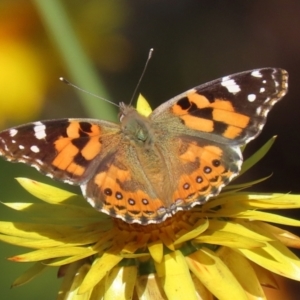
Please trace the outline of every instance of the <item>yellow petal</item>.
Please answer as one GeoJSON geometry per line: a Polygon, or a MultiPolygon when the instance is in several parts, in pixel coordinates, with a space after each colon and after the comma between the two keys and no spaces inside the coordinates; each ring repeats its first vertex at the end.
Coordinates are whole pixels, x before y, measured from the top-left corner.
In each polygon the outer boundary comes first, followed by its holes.
{"type": "Polygon", "coordinates": [[[137,101],[137,104],[136,108],[139,113],[144,116],[147,117],[151,114],[152,110],[149,104],[145,98],[140,94],[137,101]]]}
{"type": "Polygon", "coordinates": [[[30,214],[31,218],[42,223],[57,223],[61,224],[66,223],[70,225],[75,223],[76,225],[90,223],[95,219],[95,221],[106,220],[108,216],[97,211],[91,207],[83,207],[75,205],[68,204],[68,205],[61,204],[57,205],[47,205],[43,203],[23,203],[15,202],[13,203],[2,203],[6,206],[17,211],[21,211],[25,213],[30,214]]]}
{"type": "Polygon", "coordinates": [[[173,245],[177,245],[186,241],[192,240],[193,239],[200,235],[202,233],[209,227],[209,223],[208,219],[201,219],[203,220],[199,220],[193,229],[182,235],[178,238],[176,240],[173,245]]]}
{"type": "Polygon", "coordinates": [[[13,282],[12,287],[20,286],[21,285],[27,283],[33,279],[37,276],[48,267],[44,264],[40,262],[38,262],[33,265],[27,270],[19,277],[13,282]]]}
{"type": "Polygon", "coordinates": [[[247,295],[249,300],[259,300],[266,299],[262,288],[254,270],[251,265],[249,261],[242,255],[231,249],[227,247],[222,247],[217,250],[217,254],[228,267],[235,277],[239,282],[245,291],[247,295]]]}
{"type": "Polygon", "coordinates": [[[82,254],[87,254],[92,255],[96,253],[96,252],[89,248],[85,247],[59,247],[55,248],[49,248],[32,251],[25,254],[14,256],[8,259],[10,260],[20,262],[39,261],[47,259],[52,258],[82,254]]]}
{"type": "Polygon", "coordinates": [[[97,252],[95,252],[92,254],[89,252],[83,252],[83,253],[75,255],[65,258],[60,258],[52,259],[52,261],[48,263],[47,262],[47,266],[53,266],[58,267],[63,266],[69,264],[75,263],[78,261],[82,260],[86,258],[88,258],[95,254],[97,254],[97,252]]]}
{"type": "MultiPolygon", "coordinates": [[[[253,209],[257,208],[268,209],[291,209],[300,207],[300,199],[299,195],[295,194],[266,193],[258,193],[242,192],[231,194],[228,192],[226,197],[222,196],[217,198],[218,201],[222,200],[223,207],[227,208],[237,208],[242,211],[246,209],[253,209]]],[[[215,202],[219,205],[217,201],[215,202]]]]}
{"type": "MultiPolygon", "coordinates": [[[[89,244],[86,240],[84,244],[80,242],[78,243],[68,243],[68,241],[59,241],[54,239],[54,240],[49,238],[47,239],[42,239],[38,240],[34,239],[29,239],[12,236],[2,235],[0,233],[0,240],[7,243],[19,246],[36,249],[51,248],[49,247],[65,246],[67,242],[70,247],[71,244],[74,246],[85,244],[89,244]]],[[[82,236],[83,240],[86,236],[82,236]]],[[[93,240],[90,241],[93,242],[93,240]]]]}
{"type": "Polygon", "coordinates": [[[170,237],[166,232],[159,232],[158,236],[159,236],[160,239],[166,247],[167,247],[172,251],[176,250],[175,249],[173,242],[173,239],[171,238],[170,237]]]}
{"type": "Polygon", "coordinates": [[[246,294],[242,287],[232,273],[224,263],[214,252],[203,248],[185,257],[190,269],[201,282],[218,298],[222,300],[231,300],[233,299],[246,300],[248,299],[246,294]]]}
{"type": "Polygon", "coordinates": [[[123,300],[132,299],[132,297],[135,285],[137,274],[137,266],[124,266],[122,267],[114,267],[105,278],[105,300],[116,300],[114,299],[123,300]]]}
{"type": "Polygon", "coordinates": [[[145,233],[143,236],[139,235],[139,237],[138,241],[135,241],[127,242],[124,246],[121,253],[124,254],[133,254],[139,249],[143,247],[147,244],[148,239],[150,238],[150,234],[145,233]]]}
{"type": "Polygon", "coordinates": [[[266,244],[265,243],[254,240],[251,239],[251,238],[236,234],[222,231],[223,232],[207,232],[207,234],[203,235],[200,236],[194,239],[195,242],[200,243],[206,243],[211,244],[220,245],[237,248],[253,248],[262,247],[266,244]]]}
{"type": "Polygon", "coordinates": [[[58,296],[57,300],[63,300],[68,299],[67,296],[71,291],[71,289],[70,291],[73,281],[74,277],[79,268],[84,264],[82,261],[78,261],[74,263],[67,266],[66,267],[65,271],[64,269],[65,274],[63,274],[63,280],[59,290],[58,296]]]}
{"type": "Polygon", "coordinates": [[[50,237],[54,239],[60,239],[65,237],[70,234],[74,231],[74,227],[70,226],[59,225],[45,224],[28,223],[14,222],[8,222],[2,221],[0,224],[0,231],[1,233],[13,236],[18,236],[23,238],[34,239],[46,239],[50,237]]]}
{"type": "Polygon", "coordinates": [[[212,220],[210,223],[209,230],[214,231],[222,232],[223,231],[233,233],[235,233],[242,236],[248,237],[251,239],[256,240],[262,242],[269,241],[274,240],[264,235],[257,232],[253,231],[253,229],[247,227],[248,221],[246,224],[244,220],[237,220],[233,221],[225,220],[224,221],[220,220],[212,220]]]}
{"type": "Polygon", "coordinates": [[[92,288],[114,267],[123,259],[123,258],[115,253],[120,253],[119,249],[114,249],[116,250],[111,249],[109,252],[105,252],[100,258],[95,259],[95,260],[92,265],[91,268],[85,278],[79,290],[79,294],[84,293],[92,288]]]}
{"type": "Polygon", "coordinates": [[[292,209],[299,208],[300,206],[300,199],[299,195],[295,194],[282,194],[278,193],[264,194],[255,194],[249,193],[248,196],[248,201],[246,201],[247,204],[258,208],[271,209],[292,209]]]}
{"type": "Polygon", "coordinates": [[[279,287],[274,276],[275,274],[268,270],[256,264],[249,260],[249,262],[252,266],[252,267],[256,274],[259,281],[262,286],[271,288],[275,289],[279,289],[279,287]]]}
{"type": "Polygon", "coordinates": [[[277,214],[259,211],[257,210],[249,210],[247,211],[243,211],[236,215],[236,217],[243,219],[263,221],[268,222],[286,225],[299,227],[300,225],[300,221],[290,218],[281,216],[277,214]]]}
{"type": "Polygon", "coordinates": [[[239,184],[231,184],[224,187],[219,197],[217,198],[230,195],[234,196],[232,190],[236,190],[233,192],[239,192],[237,191],[245,189],[262,182],[270,178],[271,176],[270,174],[269,176],[257,179],[252,181],[239,184]],[[224,191],[228,191],[229,192],[224,192],[224,191]]]}
{"type": "Polygon", "coordinates": [[[93,289],[91,296],[89,300],[93,300],[106,299],[104,298],[105,292],[105,278],[103,278],[93,289]]]}
{"type": "Polygon", "coordinates": [[[272,234],[281,242],[288,247],[296,248],[300,248],[300,237],[288,231],[264,222],[260,222],[260,227],[268,231],[272,234]]]}
{"type": "Polygon", "coordinates": [[[163,257],[163,243],[159,240],[156,241],[148,244],[148,249],[149,251],[151,256],[155,262],[160,263],[162,261],[163,257]]]}
{"type": "MultiPolygon", "coordinates": [[[[280,242],[276,240],[272,242],[266,242],[266,244],[263,248],[251,249],[239,249],[239,251],[245,255],[249,259],[267,269],[273,272],[296,280],[300,280],[300,263],[299,258],[288,249],[285,245],[280,242]]],[[[246,222],[245,220],[244,225],[256,232],[272,238],[274,236],[269,231],[264,229],[261,225],[261,222],[246,222]]]]}
{"type": "Polygon", "coordinates": [[[279,242],[274,242],[270,243],[267,243],[266,247],[257,249],[239,249],[240,252],[244,254],[247,258],[269,270],[280,275],[296,280],[300,281],[300,264],[298,258],[287,248],[279,242]]]}
{"type": "Polygon", "coordinates": [[[81,260],[79,262],[69,265],[67,269],[66,274],[63,281],[59,291],[58,300],[65,300],[69,299],[76,300],[89,300],[92,290],[90,290],[82,294],[79,294],[78,292],[81,284],[84,279],[90,268],[90,264],[83,264],[81,260]]]}
{"type": "Polygon", "coordinates": [[[159,278],[158,278],[157,274],[150,274],[148,275],[138,276],[137,279],[136,286],[136,290],[138,297],[139,300],[163,300],[167,299],[167,297],[165,293],[160,284],[159,278]]]}
{"type": "Polygon", "coordinates": [[[168,299],[177,300],[188,299],[190,300],[197,299],[194,285],[192,280],[190,274],[187,264],[183,255],[180,251],[175,251],[165,255],[162,263],[156,263],[155,261],[155,266],[157,273],[168,299]]]}
{"type": "Polygon", "coordinates": [[[48,203],[55,204],[57,204],[67,200],[72,200],[78,201],[78,197],[83,198],[73,193],[60,189],[53,186],[38,182],[38,181],[33,180],[26,178],[16,178],[16,179],[24,189],[25,189],[30,193],[40,199],[48,203]]]}
{"type": "Polygon", "coordinates": [[[195,275],[194,273],[191,273],[191,277],[194,283],[195,288],[198,299],[203,300],[214,300],[214,296],[213,295],[203,284],[195,275]]]}

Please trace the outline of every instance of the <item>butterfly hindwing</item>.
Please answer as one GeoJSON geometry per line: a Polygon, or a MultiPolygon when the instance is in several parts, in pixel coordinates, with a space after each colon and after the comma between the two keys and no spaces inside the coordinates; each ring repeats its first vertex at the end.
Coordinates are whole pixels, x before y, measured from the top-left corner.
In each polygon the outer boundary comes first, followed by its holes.
{"type": "Polygon", "coordinates": [[[162,196],[160,187],[153,184],[158,178],[157,174],[163,174],[158,165],[152,165],[156,172],[149,170],[146,166],[158,158],[152,153],[148,155],[127,143],[127,139],[125,138],[120,140],[117,149],[106,156],[99,164],[90,180],[81,186],[83,194],[90,204],[97,209],[114,217],[120,218],[129,223],[138,222],[143,224],[160,222],[170,215],[168,208],[162,196]]]}

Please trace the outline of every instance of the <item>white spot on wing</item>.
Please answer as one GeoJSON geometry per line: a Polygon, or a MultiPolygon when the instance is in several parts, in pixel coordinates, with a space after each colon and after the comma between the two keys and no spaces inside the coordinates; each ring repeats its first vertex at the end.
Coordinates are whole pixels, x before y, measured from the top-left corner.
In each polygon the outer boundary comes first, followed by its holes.
{"type": "Polygon", "coordinates": [[[80,186],[81,190],[84,197],[86,197],[86,194],[87,184],[83,184],[81,185],[80,186]]]}
{"type": "Polygon", "coordinates": [[[227,88],[227,89],[230,93],[235,94],[241,91],[240,86],[236,84],[236,82],[232,79],[228,80],[228,75],[227,77],[223,77],[222,80],[221,85],[227,88]]]}
{"type": "Polygon", "coordinates": [[[254,77],[262,78],[262,75],[259,70],[256,70],[254,71],[250,74],[254,77]]]}
{"type": "MultiPolygon", "coordinates": [[[[1,143],[4,148],[4,149],[7,153],[9,150],[6,143],[5,143],[4,139],[0,138],[1,143]]],[[[0,155],[3,155],[4,154],[3,150],[2,152],[0,148],[0,155]]]]}
{"type": "Polygon", "coordinates": [[[32,166],[37,170],[40,171],[40,167],[37,165],[33,164],[32,166]]]}
{"type": "Polygon", "coordinates": [[[261,93],[265,92],[265,88],[261,87],[263,88],[260,88],[260,93],[261,93]]]}
{"type": "MultiPolygon", "coordinates": [[[[259,124],[258,127],[260,131],[262,131],[264,124],[259,124]]],[[[266,114],[265,113],[265,115],[266,115],[266,114]]]]}
{"type": "Polygon", "coordinates": [[[40,140],[40,139],[44,139],[46,137],[46,133],[45,131],[46,127],[43,123],[39,122],[37,122],[33,124],[35,125],[33,129],[34,129],[35,133],[35,137],[40,140]]]}
{"type": "Polygon", "coordinates": [[[249,102],[251,102],[255,101],[256,97],[256,95],[254,94],[249,94],[247,98],[249,102]]]}
{"type": "Polygon", "coordinates": [[[22,145],[20,145],[18,146],[20,150],[24,150],[26,148],[22,145]]]}
{"type": "Polygon", "coordinates": [[[70,180],[64,180],[62,181],[68,184],[73,185],[76,184],[70,180]]]}
{"type": "Polygon", "coordinates": [[[260,108],[259,106],[256,110],[256,112],[259,116],[261,114],[262,110],[261,106],[260,108]]]}
{"type": "Polygon", "coordinates": [[[13,137],[18,133],[18,130],[16,129],[11,129],[9,132],[10,136],[13,137]]]}
{"type": "MultiPolygon", "coordinates": [[[[267,117],[267,115],[269,111],[269,110],[264,109],[264,111],[263,109],[261,115],[265,117],[267,117]]],[[[264,125],[265,124],[261,124],[261,127],[260,125],[258,126],[260,130],[262,130],[264,125]]]]}
{"type": "Polygon", "coordinates": [[[42,160],[38,159],[35,160],[37,164],[42,165],[43,165],[43,164],[42,160]]]}
{"type": "Polygon", "coordinates": [[[34,151],[32,152],[36,153],[40,152],[40,149],[35,145],[34,145],[30,147],[31,151],[34,151]]]}

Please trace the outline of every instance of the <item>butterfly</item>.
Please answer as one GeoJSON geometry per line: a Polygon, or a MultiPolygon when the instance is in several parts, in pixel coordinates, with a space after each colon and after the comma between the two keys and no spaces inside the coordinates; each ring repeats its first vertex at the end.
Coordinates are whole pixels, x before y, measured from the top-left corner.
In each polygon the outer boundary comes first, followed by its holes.
{"type": "Polygon", "coordinates": [[[129,223],[149,224],[162,222],[179,211],[188,210],[197,205],[205,203],[210,198],[217,195],[240,171],[243,160],[240,147],[256,137],[261,131],[266,121],[266,117],[272,106],[286,94],[288,83],[288,73],[284,70],[276,68],[262,68],[239,73],[212,81],[189,90],[160,105],[147,118],[132,107],[120,102],[120,124],[102,120],[84,119],[60,119],[35,122],[5,130],[0,133],[0,154],[9,161],[29,164],[50,177],[74,185],[79,185],[85,198],[96,209],[113,217],[119,218],[129,223]]]}

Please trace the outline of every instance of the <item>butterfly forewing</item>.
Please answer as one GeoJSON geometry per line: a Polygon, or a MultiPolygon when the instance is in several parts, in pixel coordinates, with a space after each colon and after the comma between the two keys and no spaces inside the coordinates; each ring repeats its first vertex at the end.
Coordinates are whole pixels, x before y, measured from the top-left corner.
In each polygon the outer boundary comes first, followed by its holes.
{"type": "Polygon", "coordinates": [[[99,138],[111,130],[114,133],[119,130],[118,126],[111,123],[111,129],[104,125],[100,126],[96,121],[92,123],[92,120],[82,119],[61,119],[59,120],[52,120],[41,122],[36,122],[6,130],[0,133],[0,154],[10,161],[17,162],[22,162],[31,165],[43,173],[53,178],[73,184],[79,184],[87,180],[93,172],[95,162],[101,151],[103,146],[99,138]]]}
{"type": "Polygon", "coordinates": [[[241,145],[246,143],[256,137],[262,129],[266,121],[266,117],[272,106],[286,94],[288,75],[286,71],[281,69],[268,68],[260,69],[243,72],[221,78],[197,87],[186,92],[163,104],[154,111],[152,116],[154,120],[159,120],[159,116],[168,107],[171,114],[180,118],[185,127],[198,131],[198,135],[206,139],[217,140],[223,143],[241,145]]]}

